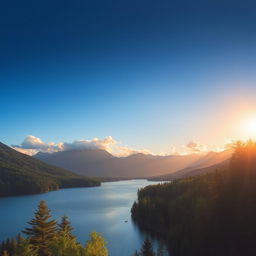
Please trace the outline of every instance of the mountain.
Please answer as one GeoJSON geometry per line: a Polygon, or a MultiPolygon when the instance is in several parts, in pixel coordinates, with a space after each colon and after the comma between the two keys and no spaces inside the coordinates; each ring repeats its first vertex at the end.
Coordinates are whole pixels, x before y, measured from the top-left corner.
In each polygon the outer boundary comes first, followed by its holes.
{"type": "Polygon", "coordinates": [[[190,171],[183,174],[181,178],[191,177],[200,175],[208,173],[211,173],[217,170],[226,170],[228,168],[230,160],[228,159],[220,163],[206,167],[197,169],[190,170],[190,171]]]}
{"type": "Polygon", "coordinates": [[[198,160],[203,156],[196,154],[181,156],[177,155],[171,156],[158,156],[148,155],[140,153],[128,156],[129,157],[116,157],[103,150],[74,150],[72,151],[63,151],[50,154],[44,153],[39,153],[34,156],[35,158],[40,159],[46,163],[69,169],[70,170],[81,175],[96,177],[100,177],[139,178],[151,177],[177,171],[178,170],[186,167],[198,160]]]}
{"type": "Polygon", "coordinates": [[[99,182],[76,174],[61,168],[47,164],[39,160],[29,156],[21,153],[9,147],[2,143],[0,143],[0,196],[4,196],[26,194],[39,193],[46,192],[57,189],[62,188],[96,186],[101,184],[99,182]]]}
{"type": "Polygon", "coordinates": [[[177,179],[192,176],[200,175],[202,174],[211,172],[217,169],[221,169],[227,167],[229,163],[229,159],[231,158],[232,154],[232,150],[224,150],[226,151],[218,152],[210,152],[193,163],[185,168],[177,171],[176,172],[158,176],[151,178],[151,180],[158,180],[165,181],[177,179]]]}

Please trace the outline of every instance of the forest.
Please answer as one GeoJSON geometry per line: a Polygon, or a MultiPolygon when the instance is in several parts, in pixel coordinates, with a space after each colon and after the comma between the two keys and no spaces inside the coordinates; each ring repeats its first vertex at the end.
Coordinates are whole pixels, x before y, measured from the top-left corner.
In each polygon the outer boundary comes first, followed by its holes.
{"type": "Polygon", "coordinates": [[[67,170],[41,162],[40,160],[35,159],[30,156],[23,154],[1,143],[0,144],[0,196],[9,196],[26,194],[41,193],[63,188],[82,187],[99,186],[100,182],[93,179],[78,175],[67,170]]]}
{"type": "Polygon", "coordinates": [[[178,180],[168,183],[148,186],[138,191],[138,200],[134,204],[131,211],[133,220],[138,224],[140,228],[148,232],[153,236],[163,239],[168,247],[170,255],[177,256],[199,255],[216,256],[240,256],[245,255],[247,256],[256,255],[256,217],[256,144],[252,140],[245,143],[237,142],[234,147],[234,152],[230,162],[229,167],[217,170],[211,173],[205,175],[178,180]]]}

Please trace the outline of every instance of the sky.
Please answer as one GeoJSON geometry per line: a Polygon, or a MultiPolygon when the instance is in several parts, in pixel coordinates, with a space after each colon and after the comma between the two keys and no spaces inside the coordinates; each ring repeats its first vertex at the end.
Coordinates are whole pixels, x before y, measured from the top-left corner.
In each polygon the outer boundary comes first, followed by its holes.
{"type": "Polygon", "coordinates": [[[256,116],[256,34],[255,30],[256,18],[256,1],[198,0],[190,1],[114,0],[34,1],[30,0],[18,1],[14,0],[1,3],[0,14],[0,106],[1,112],[0,141],[9,145],[16,145],[20,147],[33,137],[48,145],[77,145],[78,140],[93,146],[106,143],[124,151],[128,149],[167,154],[184,151],[192,145],[196,145],[203,149],[214,149],[231,140],[256,136],[256,128],[249,133],[245,126],[246,120],[256,116]]]}

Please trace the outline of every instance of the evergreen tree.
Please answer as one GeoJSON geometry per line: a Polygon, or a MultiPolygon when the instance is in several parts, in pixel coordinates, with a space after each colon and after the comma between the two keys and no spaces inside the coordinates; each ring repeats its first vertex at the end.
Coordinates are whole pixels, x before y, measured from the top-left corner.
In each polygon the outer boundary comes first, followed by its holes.
{"type": "Polygon", "coordinates": [[[14,254],[14,256],[35,256],[39,255],[37,253],[37,249],[34,249],[32,245],[29,243],[29,239],[20,238],[20,242],[19,242],[14,254]]]}
{"type": "Polygon", "coordinates": [[[82,246],[78,243],[77,242],[75,238],[70,236],[70,233],[66,230],[62,231],[61,230],[58,234],[52,241],[49,245],[49,254],[53,256],[82,256],[81,253],[82,246]]]}
{"type": "Polygon", "coordinates": [[[38,206],[38,210],[35,213],[35,218],[29,222],[27,223],[31,225],[31,228],[26,228],[23,232],[27,235],[28,235],[30,243],[32,244],[35,249],[38,249],[38,252],[39,256],[47,256],[49,255],[48,250],[48,248],[47,248],[49,244],[53,239],[55,237],[57,228],[56,227],[56,221],[54,220],[50,220],[51,217],[50,212],[45,202],[41,201],[38,206]]]}
{"type": "Polygon", "coordinates": [[[0,253],[4,254],[4,251],[8,252],[9,255],[12,255],[14,252],[17,246],[17,242],[16,238],[9,238],[5,240],[0,244],[0,253]]]}
{"type": "Polygon", "coordinates": [[[59,232],[66,232],[64,233],[68,235],[72,238],[74,238],[74,236],[72,234],[73,227],[70,225],[70,221],[68,221],[68,217],[67,216],[63,216],[61,220],[61,222],[62,223],[58,224],[58,228],[59,232]]]}
{"type": "Polygon", "coordinates": [[[152,245],[149,239],[147,237],[144,241],[144,242],[141,249],[141,255],[144,256],[155,256],[155,254],[153,250],[152,245]]]}
{"type": "Polygon", "coordinates": [[[140,253],[136,250],[132,256],[140,256],[140,253]]]}
{"type": "Polygon", "coordinates": [[[91,232],[90,236],[90,240],[87,241],[85,248],[85,255],[88,256],[108,256],[108,251],[106,247],[106,242],[105,242],[103,237],[95,232],[91,232]]]}

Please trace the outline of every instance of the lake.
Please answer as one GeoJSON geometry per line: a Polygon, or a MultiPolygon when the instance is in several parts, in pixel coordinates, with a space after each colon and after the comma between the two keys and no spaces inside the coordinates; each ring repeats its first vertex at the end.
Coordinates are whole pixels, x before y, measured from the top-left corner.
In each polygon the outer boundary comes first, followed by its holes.
{"type": "Polygon", "coordinates": [[[107,242],[108,251],[110,256],[130,256],[135,250],[140,248],[145,237],[131,221],[130,210],[137,197],[137,190],[147,185],[159,183],[145,180],[130,180],[128,181],[108,182],[102,183],[101,187],[65,189],[42,194],[23,196],[0,198],[0,240],[15,236],[19,232],[27,226],[27,222],[33,217],[33,212],[35,211],[40,200],[45,200],[52,213],[53,218],[59,221],[62,215],[67,215],[74,229],[73,233],[77,236],[79,242],[85,243],[88,238],[88,233],[94,230],[102,234],[107,242]]]}

